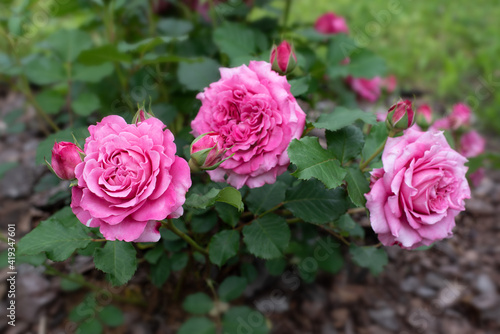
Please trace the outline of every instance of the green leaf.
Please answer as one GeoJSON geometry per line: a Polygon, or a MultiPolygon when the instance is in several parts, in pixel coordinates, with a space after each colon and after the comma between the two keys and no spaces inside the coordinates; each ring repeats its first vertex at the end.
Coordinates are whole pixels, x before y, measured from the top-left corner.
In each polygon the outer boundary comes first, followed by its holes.
{"type": "Polygon", "coordinates": [[[130,54],[120,52],[116,46],[109,44],[104,45],[81,52],[77,59],[81,64],[86,65],[99,65],[108,62],[122,62],[129,63],[132,59],[130,54]]]}
{"type": "Polygon", "coordinates": [[[288,82],[291,86],[290,90],[292,94],[292,95],[296,97],[304,94],[308,92],[311,78],[309,77],[311,76],[308,76],[297,79],[293,79],[288,82]]]}
{"type": "Polygon", "coordinates": [[[371,246],[367,246],[359,247],[351,243],[349,250],[351,256],[354,262],[361,267],[368,268],[373,275],[377,275],[382,272],[383,268],[388,262],[388,257],[386,251],[382,248],[378,248],[371,246]]]}
{"type": "Polygon", "coordinates": [[[248,263],[242,263],[240,269],[241,275],[246,278],[248,283],[252,283],[253,282],[257,279],[258,275],[257,269],[252,264],[248,263]]]}
{"type": "Polygon", "coordinates": [[[364,207],[366,200],[364,194],[370,191],[369,181],[365,175],[358,168],[354,167],[348,168],[346,178],[348,195],[352,202],[358,207],[364,207]]]}
{"type": "Polygon", "coordinates": [[[104,247],[96,249],[94,253],[94,262],[96,268],[108,274],[111,283],[115,286],[122,285],[128,282],[134,274],[137,268],[136,250],[132,244],[124,241],[107,241],[104,247]]]}
{"type": "Polygon", "coordinates": [[[211,298],[207,294],[200,292],[187,296],[182,305],[183,309],[187,312],[197,315],[202,315],[208,313],[213,307],[213,302],[211,298]]]}
{"type": "Polygon", "coordinates": [[[201,233],[206,233],[213,229],[213,228],[217,223],[218,218],[216,212],[214,211],[209,211],[204,214],[200,215],[194,215],[191,220],[190,224],[193,232],[203,234],[201,233]]]}
{"type": "Polygon", "coordinates": [[[56,59],[43,57],[38,56],[32,59],[26,64],[23,67],[24,73],[30,82],[40,85],[45,85],[60,82],[66,80],[66,75],[62,63],[56,59]]]}
{"type": "Polygon", "coordinates": [[[278,259],[267,260],[265,264],[265,266],[269,273],[270,274],[274,276],[278,276],[282,274],[285,269],[287,265],[287,261],[283,258],[276,258],[278,259]]]}
{"type": "Polygon", "coordinates": [[[167,36],[174,37],[178,37],[186,35],[193,29],[193,24],[189,21],[180,19],[172,18],[165,18],[159,20],[156,25],[159,31],[167,36]]]}
{"type": "Polygon", "coordinates": [[[319,143],[317,137],[305,137],[299,140],[295,139],[291,142],[287,151],[291,162],[297,166],[297,170],[292,174],[302,180],[307,180],[314,177],[324,183],[327,188],[333,188],[337,187],[342,183],[346,173],[345,169],[342,168],[332,152],[329,151],[322,148],[319,143]]]}
{"type": "Polygon", "coordinates": [[[88,235],[89,229],[80,223],[69,207],[66,207],[59,211],[47,220],[43,221],[34,229],[26,235],[19,241],[17,251],[19,255],[33,255],[42,252],[46,252],[48,258],[54,261],[65,261],[77,249],[86,247],[91,241],[92,237],[88,235]]]}
{"type": "Polygon", "coordinates": [[[78,97],[70,104],[75,113],[82,116],[88,116],[94,111],[100,108],[100,101],[97,95],[93,93],[89,92],[85,92],[78,95],[78,97]]]}
{"type": "Polygon", "coordinates": [[[354,51],[359,51],[359,49],[356,45],[355,41],[351,38],[345,34],[337,34],[331,37],[328,45],[327,54],[326,58],[330,66],[346,66],[340,64],[344,59],[351,56],[354,51]]]}
{"type": "Polygon", "coordinates": [[[227,224],[232,227],[235,227],[239,221],[240,216],[241,214],[239,210],[237,208],[230,205],[226,203],[219,202],[215,203],[215,205],[216,210],[223,222],[227,224]]]}
{"type": "Polygon", "coordinates": [[[326,114],[322,114],[318,119],[313,125],[317,128],[323,128],[331,131],[335,131],[352,124],[359,120],[372,125],[377,123],[376,116],[372,113],[364,111],[360,109],[349,109],[342,107],[336,107],[332,113],[326,114]]]}
{"type": "Polygon", "coordinates": [[[320,268],[325,271],[333,274],[338,273],[343,266],[344,260],[342,254],[341,255],[339,244],[335,242],[334,243],[338,247],[331,247],[332,241],[324,238],[322,238],[320,242],[317,243],[314,254],[320,268]],[[327,247],[323,246],[327,245],[327,247]]]}
{"type": "Polygon", "coordinates": [[[194,317],[189,319],[185,322],[183,324],[179,329],[177,333],[178,334],[216,334],[216,327],[214,323],[210,320],[206,318],[202,317],[194,317]]]}
{"type": "Polygon", "coordinates": [[[114,65],[110,62],[106,62],[99,65],[93,66],[88,66],[77,63],[73,65],[72,81],[79,81],[91,83],[97,83],[106,77],[112,74],[114,70],[114,65]]]}
{"type": "Polygon", "coordinates": [[[120,52],[127,53],[133,51],[143,53],[149,51],[155,47],[163,44],[167,44],[174,40],[181,40],[185,38],[175,38],[167,36],[159,36],[155,37],[147,38],[135,43],[128,43],[124,41],[120,42],[118,46],[118,51],[120,52]]]}
{"type": "MultiPolygon", "coordinates": [[[[83,286],[82,285],[68,278],[62,278],[60,282],[60,286],[61,290],[66,291],[75,291],[81,288],[83,286]]],[[[81,276],[80,274],[72,273],[68,275],[70,276],[68,277],[76,277],[81,276]]]]}
{"type": "Polygon", "coordinates": [[[361,49],[360,51],[355,53],[350,56],[350,63],[346,66],[350,75],[354,77],[371,78],[378,76],[383,76],[387,73],[387,68],[385,60],[379,56],[370,51],[366,49],[361,49]]]}
{"type": "Polygon", "coordinates": [[[177,76],[180,83],[190,90],[199,91],[209,86],[209,84],[216,81],[220,79],[219,68],[222,66],[214,60],[210,58],[202,58],[202,60],[198,62],[190,63],[183,62],[179,64],[177,71],[177,76]]]}
{"type": "Polygon", "coordinates": [[[244,241],[250,253],[258,257],[265,259],[269,259],[278,258],[282,256],[283,251],[287,246],[289,242],[291,234],[289,227],[284,218],[274,214],[269,214],[255,220],[251,224],[244,227],[243,230],[244,241]]]}
{"type": "Polygon", "coordinates": [[[118,308],[112,305],[108,305],[103,307],[101,311],[99,313],[99,317],[104,324],[110,327],[117,327],[123,324],[124,323],[124,319],[123,312],[118,308]]]}
{"type": "Polygon", "coordinates": [[[38,104],[45,113],[50,114],[54,114],[60,111],[63,106],[64,106],[65,102],[65,97],[59,92],[51,89],[47,89],[36,95],[35,99],[38,104]]]}
{"type": "Polygon", "coordinates": [[[247,279],[242,277],[236,276],[229,276],[219,285],[218,292],[219,298],[223,301],[228,302],[237,298],[241,296],[247,285],[247,279]]]}
{"type": "MultiPolygon", "coordinates": [[[[373,154],[381,144],[385,141],[388,136],[388,131],[384,121],[373,126],[372,127],[367,137],[366,136],[365,144],[362,151],[362,155],[365,160],[373,154]]],[[[373,167],[374,164],[380,161],[381,153],[378,158],[374,159],[370,164],[370,167],[373,167]]]]}
{"type": "Polygon", "coordinates": [[[365,233],[363,228],[357,223],[353,220],[349,214],[344,214],[334,223],[335,227],[340,230],[341,234],[344,236],[357,237],[363,239],[365,238],[365,233]]]}
{"type": "Polygon", "coordinates": [[[326,189],[320,182],[313,180],[303,182],[286,192],[285,207],[289,210],[297,217],[302,219],[307,222],[318,224],[322,224],[336,220],[347,211],[349,205],[346,197],[346,193],[344,189],[338,188],[330,190],[326,189]]]}
{"type": "Polygon", "coordinates": [[[155,264],[151,265],[151,280],[153,284],[157,287],[161,287],[166,282],[170,275],[171,271],[171,260],[164,255],[164,256],[160,257],[159,261],[155,264]]]}
{"type": "Polygon", "coordinates": [[[185,205],[189,207],[200,209],[205,209],[213,205],[217,202],[221,202],[229,204],[233,206],[239,210],[239,211],[243,211],[244,207],[242,200],[241,193],[233,187],[227,187],[222,189],[213,188],[209,190],[206,194],[202,195],[196,193],[189,195],[186,201],[185,205]]]}
{"type": "Polygon", "coordinates": [[[148,263],[152,264],[156,264],[162,255],[165,255],[164,250],[164,249],[160,243],[157,243],[154,248],[151,249],[147,251],[144,257],[144,258],[148,263]]]}
{"type": "Polygon", "coordinates": [[[91,36],[86,32],[79,30],[57,30],[48,37],[46,41],[49,45],[61,58],[65,62],[73,62],[83,50],[89,49],[92,45],[91,36]]]}
{"type": "Polygon", "coordinates": [[[85,141],[85,138],[89,136],[88,128],[84,127],[81,128],[66,129],[47,136],[44,140],[40,142],[37,148],[36,156],[35,160],[36,164],[45,164],[44,158],[50,159],[51,155],[51,151],[56,141],[58,142],[62,141],[73,142],[73,134],[77,140],[78,140],[82,147],[85,141]]]}
{"type": "Polygon", "coordinates": [[[79,325],[76,331],[76,334],[101,334],[103,330],[101,323],[95,318],[92,318],[84,322],[79,325]]]}
{"type": "Polygon", "coordinates": [[[267,184],[261,187],[251,189],[246,197],[246,203],[249,209],[254,215],[258,215],[263,213],[268,210],[276,206],[280,203],[285,199],[285,193],[287,186],[282,181],[278,181],[273,184],[267,184]]]}
{"type": "Polygon", "coordinates": [[[209,244],[209,255],[210,261],[220,267],[225,264],[227,260],[234,256],[238,253],[240,237],[238,231],[234,230],[226,230],[219,232],[213,236],[209,244]]]}
{"type": "Polygon", "coordinates": [[[254,31],[249,27],[239,23],[232,23],[228,21],[225,21],[213,31],[213,39],[215,43],[223,53],[227,54],[231,60],[238,58],[252,56],[256,50],[256,37],[254,31]]]}
{"type": "Polygon", "coordinates": [[[364,145],[364,137],[362,132],[359,128],[355,126],[350,125],[333,132],[326,130],[326,137],[328,146],[328,150],[332,152],[337,159],[343,164],[357,157],[360,153],[364,145]]]}
{"type": "Polygon", "coordinates": [[[93,318],[96,312],[97,302],[94,293],[90,293],[85,296],[82,302],[72,309],[68,317],[70,321],[76,322],[80,322],[91,317],[93,318]]]}
{"type": "Polygon", "coordinates": [[[235,306],[237,307],[232,307],[224,314],[222,323],[223,327],[223,333],[231,334],[242,333],[261,334],[265,334],[269,333],[269,329],[266,323],[266,319],[261,313],[246,306],[235,306]]]}
{"type": "Polygon", "coordinates": [[[171,268],[173,271],[177,271],[181,270],[185,268],[187,264],[189,259],[189,255],[187,253],[181,252],[183,253],[174,253],[171,258],[171,268]]]}

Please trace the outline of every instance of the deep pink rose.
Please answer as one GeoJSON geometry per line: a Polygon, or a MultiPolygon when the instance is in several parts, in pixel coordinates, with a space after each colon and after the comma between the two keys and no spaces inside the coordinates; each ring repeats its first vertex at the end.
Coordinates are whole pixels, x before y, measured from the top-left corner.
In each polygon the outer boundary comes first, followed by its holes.
{"type": "Polygon", "coordinates": [[[245,184],[252,188],[274,183],[277,176],[285,172],[289,164],[289,160],[286,150],[292,139],[301,137],[305,123],[305,114],[297,103],[290,91],[290,86],[284,77],[271,70],[271,64],[261,61],[251,61],[249,66],[244,65],[234,68],[220,68],[221,78],[196,96],[203,103],[196,117],[191,124],[194,136],[213,131],[225,137],[225,148],[229,148],[226,156],[234,155],[223,163],[219,168],[208,172],[214,182],[226,182],[237,188],[241,188],[245,184]]]}
{"type": "Polygon", "coordinates": [[[81,222],[90,227],[100,227],[100,231],[106,239],[142,242],[150,242],[159,241],[158,221],[167,218],[176,218],[182,215],[186,192],[191,185],[190,172],[187,162],[175,155],[176,149],[173,135],[158,118],[150,118],[136,124],[127,124],[124,119],[118,116],[107,116],[100,122],[89,127],[90,136],[86,140],[84,149],[86,157],[75,169],[78,186],[72,187],[72,209],[81,222]]]}
{"type": "Polygon", "coordinates": [[[466,105],[462,103],[460,103],[453,106],[451,114],[449,116],[448,115],[451,128],[455,130],[464,125],[465,125],[469,124],[471,113],[471,112],[470,108],[466,105]]]}
{"type": "Polygon", "coordinates": [[[463,135],[460,139],[460,153],[467,158],[471,157],[475,157],[479,155],[484,152],[486,143],[485,139],[481,136],[476,131],[472,130],[463,135]]]}
{"type": "Polygon", "coordinates": [[[414,125],[415,121],[415,114],[412,107],[412,102],[408,100],[401,100],[389,108],[386,121],[388,128],[394,131],[398,132],[409,128],[414,125]]]}
{"type": "Polygon", "coordinates": [[[325,34],[349,33],[348,27],[344,18],[340,16],[338,16],[332,12],[328,12],[319,17],[315,23],[314,27],[316,31],[325,34]]]}
{"type": "Polygon", "coordinates": [[[75,167],[83,160],[79,153],[84,153],[79,147],[74,144],[70,142],[56,142],[53,147],[52,151],[51,162],[51,166],[54,171],[59,178],[66,180],[71,180],[75,179],[75,167]]]}
{"type": "Polygon", "coordinates": [[[383,167],[372,171],[371,191],[365,195],[367,202],[366,206],[370,212],[370,219],[372,228],[378,235],[380,241],[387,246],[397,244],[404,248],[412,249],[425,245],[429,245],[438,240],[452,236],[452,229],[455,225],[455,217],[459,212],[464,210],[464,199],[470,198],[470,189],[465,176],[467,169],[464,165],[467,160],[449,146],[442,132],[436,131],[421,132],[410,128],[401,136],[388,139],[382,155],[383,167]]]}
{"type": "Polygon", "coordinates": [[[382,79],[379,77],[375,77],[371,79],[361,78],[355,78],[348,76],[345,81],[350,85],[352,90],[358,95],[358,97],[366,100],[371,102],[375,102],[379,97],[381,93],[381,85],[382,79]]]}

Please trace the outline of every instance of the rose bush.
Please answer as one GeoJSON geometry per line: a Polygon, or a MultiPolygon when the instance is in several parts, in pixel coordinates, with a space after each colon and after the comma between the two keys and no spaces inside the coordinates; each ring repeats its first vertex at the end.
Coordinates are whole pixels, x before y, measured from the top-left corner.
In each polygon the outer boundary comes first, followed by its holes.
{"type": "Polygon", "coordinates": [[[272,71],[269,63],[261,61],[250,61],[248,66],[244,65],[234,68],[220,68],[221,78],[196,96],[203,103],[196,117],[191,124],[194,136],[209,132],[216,132],[225,138],[224,145],[228,150],[226,155],[234,154],[218,168],[208,172],[214,182],[224,182],[227,174],[227,183],[237,188],[247,185],[252,188],[275,182],[277,176],[285,172],[290,162],[286,150],[292,139],[301,137],[305,123],[305,114],[297,103],[290,91],[290,86],[285,78],[272,71]]]}
{"type": "Polygon", "coordinates": [[[185,200],[185,194],[191,185],[190,172],[187,162],[175,155],[176,148],[172,134],[158,118],[150,118],[136,124],[127,124],[123,118],[118,116],[107,116],[98,123],[89,127],[90,136],[86,140],[84,150],[86,157],[74,170],[79,184],[72,188],[72,197],[71,208],[81,222],[90,227],[98,227],[105,238],[109,240],[116,240],[150,242],[158,241],[160,237],[157,220],[179,217],[183,212],[182,204],[185,200]]]}
{"type": "Polygon", "coordinates": [[[464,164],[467,160],[449,146],[443,134],[437,131],[420,132],[411,128],[404,132],[402,136],[388,139],[382,155],[383,168],[373,169],[371,189],[365,196],[367,200],[366,206],[369,210],[372,228],[378,235],[380,241],[387,246],[397,244],[404,248],[411,249],[426,245],[430,245],[435,241],[452,236],[452,229],[455,225],[455,216],[464,209],[464,199],[470,198],[470,189],[465,177],[467,169],[464,164]]]}

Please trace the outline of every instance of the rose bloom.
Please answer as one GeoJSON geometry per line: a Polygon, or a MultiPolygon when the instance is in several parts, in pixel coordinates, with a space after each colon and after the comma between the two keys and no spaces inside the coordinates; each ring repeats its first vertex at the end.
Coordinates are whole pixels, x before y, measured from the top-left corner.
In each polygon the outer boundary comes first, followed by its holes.
{"type": "Polygon", "coordinates": [[[349,33],[348,27],[344,18],[335,14],[332,12],[328,12],[319,17],[315,23],[314,27],[316,31],[325,34],[349,33]]]}
{"type": "Polygon", "coordinates": [[[452,107],[452,111],[450,115],[448,116],[450,125],[452,129],[456,130],[457,129],[463,125],[465,125],[469,124],[471,115],[471,111],[469,107],[462,103],[458,103],[460,104],[456,104],[452,107]]]}
{"type": "Polygon", "coordinates": [[[429,245],[438,240],[452,236],[452,230],[455,225],[455,217],[459,212],[464,210],[464,199],[470,198],[470,189],[465,176],[467,169],[464,165],[467,159],[450,148],[442,132],[436,131],[421,132],[410,128],[404,132],[403,136],[388,139],[382,155],[383,167],[372,171],[371,188],[370,192],[365,195],[367,202],[366,206],[370,212],[370,219],[372,228],[378,235],[379,239],[384,245],[388,246],[397,244],[406,249],[412,249],[425,245],[429,245]]]}
{"type": "Polygon", "coordinates": [[[375,77],[371,79],[361,78],[354,78],[350,76],[346,77],[346,81],[350,86],[353,91],[358,95],[358,97],[366,100],[370,102],[375,102],[379,97],[381,93],[381,87],[382,79],[379,77],[375,77]]]}
{"type": "Polygon", "coordinates": [[[292,139],[301,137],[305,123],[305,114],[297,103],[290,91],[290,86],[285,77],[271,70],[271,64],[261,61],[251,61],[248,66],[244,65],[234,68],[220,68],[221,78],[196,96],[203,103],[196,117],[191,123],[192,133],[195,137],[207,132],[215,132],[224,137],[224,147],[228,149],[226,156],[234,155],[224,162],[217,169],[208,172],[214,182],[226,182],[237,188],[247,185],[252,188],[274,183],[277,176],[285,172],[289,164],[289,160],[286,150],[292,139]]]}
{"type": "Polygon", "coordinates": [[[90,227],[99,227],[100,231],[107,240],[119,240],[141,242],[154,242],[160,239],[158,220],[182,216],[183,210],[182,205],[185,201],[185,195],[191,185],[190,172],[187,162],[175,155],[176,149],[173,135],[158,118],[150,118],[136,124],[127,124],[124,119],[118,116],[107,116],[98,123],[89,127],[90,136],[86,140],[84,149],[86,156],[83,162],[77,165],[75,172],[79,185],[72,187],[72,197],[71,208],[81,222],[90,227]]]}
{"type": "Polygon", "coordinates": [[[477,156],[484,152],[486,143],[485,139],[481,136],[476,131],[472,130],[461,136],[460,141],[460,153],[464,156],[468,158],[477,156]]]}

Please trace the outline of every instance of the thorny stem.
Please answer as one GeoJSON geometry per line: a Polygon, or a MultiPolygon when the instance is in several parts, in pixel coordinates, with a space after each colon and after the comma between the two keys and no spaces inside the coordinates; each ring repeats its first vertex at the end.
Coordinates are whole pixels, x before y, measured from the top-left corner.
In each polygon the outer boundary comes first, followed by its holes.
{"type": "Polygon", "coordinates": [[[47,274],[60,277],[71,281],[86,287],[92,291],[109,293],[115,301],[127,303],[136,305],[141,306],[146,306],[147,304],[142,300],[134,299],[123,297],[112,292],[108,290],[95,285],[84,279],[84,277],[80,275],[76,276],[69,275],[62,272],[47,264],[44,264],[47,274]]]}
{"type": "Polygon", "coordinates": [[[161,222],[163,226],[164,226],[180,237],[189,244],[195,249],[201,253],[205,255],[208,255],[208,251],[204,248],[203,248],[190,237],[181,231],[176,227],[175,226],[169,218],[166,222],[164,221],[161,222]]]}

